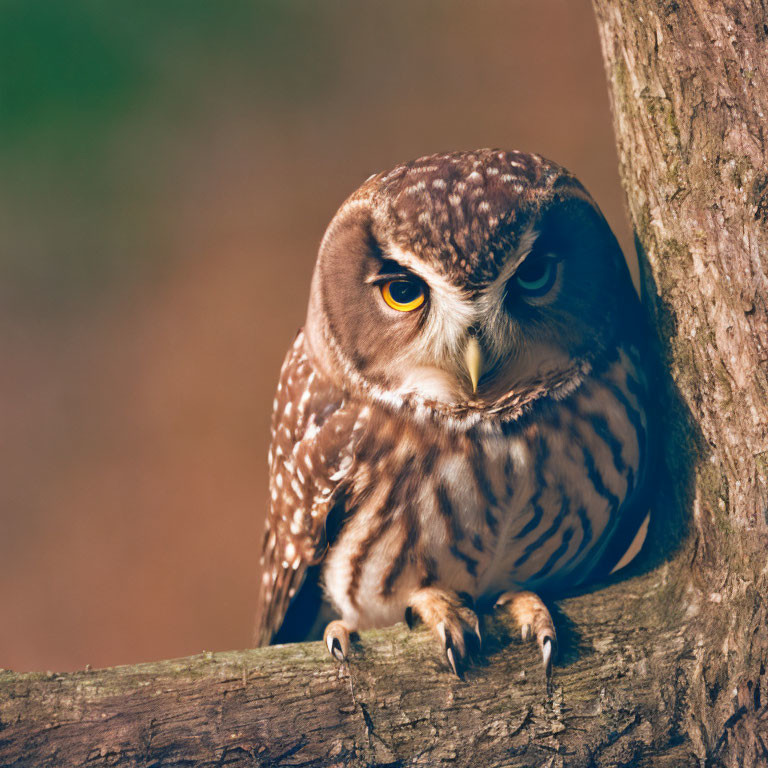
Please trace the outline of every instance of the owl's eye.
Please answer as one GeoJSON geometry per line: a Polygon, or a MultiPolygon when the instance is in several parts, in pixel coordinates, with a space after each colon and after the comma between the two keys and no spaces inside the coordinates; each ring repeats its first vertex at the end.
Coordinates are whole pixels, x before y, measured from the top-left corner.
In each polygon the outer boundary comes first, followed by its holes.
{"type": "Polygon", "coordinates": [[[419,281],[412,279],[397,278],[386,282],[381,285],[381,293],[387,305],[396,310],[403,312],[408,312],[419,308],[425,302],[425,290],[423,284],[419,281]]]}
{"type": "Polygon", "coordinates": [[[514,277],[520,292],[528,296],[542,296],[549,292],[553,285],[557,276],[557,262],[553,257],[533,255],[527,258],[518,269],[514,277]]]}

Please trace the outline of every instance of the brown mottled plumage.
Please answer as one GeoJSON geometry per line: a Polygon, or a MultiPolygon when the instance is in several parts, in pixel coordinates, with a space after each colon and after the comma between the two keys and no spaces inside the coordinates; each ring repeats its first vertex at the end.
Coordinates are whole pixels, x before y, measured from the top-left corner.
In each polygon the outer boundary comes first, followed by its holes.
{"type": "Polygon", "coordinates": [[[323,238],[313,280],[307,322],[285,359],[274,404],[270,458],[270,496],[256,641],[263,643],[317,636],[325,621],[328,649],[340,660],[348,655],[350,631],[389,624],[416,613],[434,630],[454,671],[466,656],[465,635],[479,634],[479,622],[466,600],[495,601],[537,639],[547,664],[556,638],[549,612],[531,589],[555,590],[607,574],[625,551],[645,515],[642,493],[648,458],[647,390],[642,365],[639,304],[617,243],[595,203],[571,173],[537,155],[493,150],[427,156],[370,178],[339,210],[323,238]]]}

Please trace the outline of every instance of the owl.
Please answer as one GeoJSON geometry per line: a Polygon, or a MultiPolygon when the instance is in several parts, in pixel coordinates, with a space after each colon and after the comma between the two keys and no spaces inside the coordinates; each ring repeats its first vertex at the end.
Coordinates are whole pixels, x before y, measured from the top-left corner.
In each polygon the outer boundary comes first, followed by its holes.
{"type": "Polygon", "coordinates": [[[647,511],[643,493],[649,464],[648,386],[644,372],[642,313],[622,253],[600,210],[580,182],[562,167],[535,154],[490,149],[425,156],[369,178],[339,209],[322,239],[313,277],[306,321],[285,358],[273,406],[269,505],[263,549],[263,573],[257,622],[258,644],[323,637],[332,656],[344,662],[350,654],[350,632],[419,618],[433,631],[445,660],[458,675],[482,639],[478,615],[484,608],[507,612],[519,625],[523,638],[537,641],[547,671],[556,649],[556,629],[540,594],[551,595],[608,575],[637,534],[647,511]]]}

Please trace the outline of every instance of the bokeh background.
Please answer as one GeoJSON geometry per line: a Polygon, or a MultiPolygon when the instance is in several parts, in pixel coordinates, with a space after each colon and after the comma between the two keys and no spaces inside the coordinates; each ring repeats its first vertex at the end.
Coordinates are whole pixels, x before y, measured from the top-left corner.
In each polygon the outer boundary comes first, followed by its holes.
{"type": "Polygon", "coordinates": [[[325,226],[342,200],[370,174],[428,152],[485,146],[534,150],[559,161],[579,175],[603,208],[626,251],[630,249],[598,42],[589,0],[326,0],[311,3],[294,0],[159,0],[113,4],[97,0],[0,0],[0,668],[62,670],[120,664],[249,645],[266,493],[269,409],[282,357],[303,318],[312,265],[325,226]]]}

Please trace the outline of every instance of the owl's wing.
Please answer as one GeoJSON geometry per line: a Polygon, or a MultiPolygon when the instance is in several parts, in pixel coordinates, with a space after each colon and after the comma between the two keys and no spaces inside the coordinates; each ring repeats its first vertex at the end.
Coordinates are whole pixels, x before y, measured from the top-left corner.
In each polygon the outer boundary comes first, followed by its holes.
{"type": "Polygon", "coordinates": [[[322,559],[326,549],[325,524],[329,512],[341,494],[354,459],[354,448],[365,420],[365,411],[346,400],[342,392],[315,369],[305,351],[304,334],[300,331],[284,362],[273,406],[271,445],[269,455],[269,478],[270,496],[262,558],[263,571],[256,618],[255,640],[258,645],[268,644],[282,624],[290,602],[302,585],[308,568],[322,559]]]}

